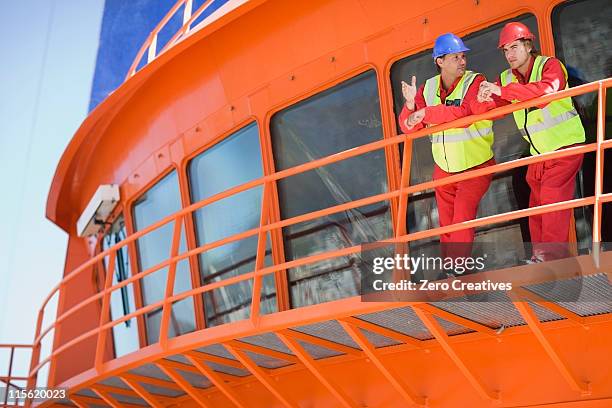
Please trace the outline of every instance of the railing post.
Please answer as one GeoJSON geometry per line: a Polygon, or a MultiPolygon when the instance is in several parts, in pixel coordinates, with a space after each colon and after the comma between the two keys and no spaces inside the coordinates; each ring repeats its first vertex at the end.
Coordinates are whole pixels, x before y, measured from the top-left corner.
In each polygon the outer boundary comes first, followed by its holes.
{"type": "MultiPolygon", "coordinates": [[[[102,366],[104,362],[104,350],[106,346],[107,331],[102,329],[102,326],[106,324],[109,320],[110,314],[110,302],[111,292],[110,288],[112,284],[115,268],[116,250],[113,250],[109,255],[109,260],[105,278],[104,293],[102,300],[102,304],[98,330],[98,335],[94,363],[95,368],[97,372],[101,372],[102,366]]],[[[103,265],[103,260],[100,261],[103,265]]]]}
{"type": "Polygon", "coordinates": [[[35,374],[33,371],[35,367],[37,367],[40,361],[41,344],[41,340],[39,338],[42,329],[42,325],[44,318],[44,307],[39,310],[37,321],[34,340],[39,339],[38,342],[32,345],[32,354],[30,360],[30,366],[28,374],[28,379],[26,387],[27,389],[31,389],[36,387],[37,375],[37,371],[35,374]]]}
{"type": "Polygon", "coordinates": [[[159,34],[155,33],[152,38],[151,43],[148,48],[147,63],[149,63],[156,57],[157,45],[157,41],[158,35],[159,34]]]}
{"type": "Polygon", "coordinates": [[[255,270],[252,293],[252,299],[250,315],[251,321],[256,325],[260,316],[262,277],[259,272],[264,266],[267,238],[267,233],[262,227],[268,222],[271,197],[271,186],[267,183],[263,183],[262,200],[259,229],[257,237],[258,237],[255,270]]]}
{"type": "Polygon", "coordinates": [[[597,267],[599,267],[599,256],[601,241],[601,220],[602,204],[601,200],[603,185],[604,155],[604,150],[602,145],[605,135],[605,110],[606,92],[607,88],[603,86],[603,81],[599,81],[598,93],[597,126],[597,139],[595,179],[594,209],[593,222],[593,237],[592,239],[594,259],[597,267]]]}
{"type": "MultiPolygon", "coordinates": [[[[185,5],[183,13],[183,26],[190,20],[192,13],[192,4],[193,0],[186,0],[185,5]]],[[[185,32],[189,32],[189,26],[185,27],[185,32]]]]}
{"type": "MultiPolygon", "coordinates": [[[[164,350],[167,346],[169,325],[172,308],[172,304],[167,300],[172,296],[175,282],[177,263],[176,259],[169,264],[166,283],[160,328],[159,339],[160,345],[164,350]]],[[[178,256],[183,220],[183,216],[181,215],[175,219],[175,224],[173,230],[173,234],[171,246],[170,257],[171,259],[178,256]]]]}
{"type": "Polygon", "coordinates": [[[4,400],[4,406],[7,406],[8,402],[8,400],[9,390],[11,385],[12,369],[14,354],[15,347],[11,345],[10,350],[11,348],[9,362],[9,366],[5,383],[6,383],[6,388],[4,400]]]}
{"type": "Polygon", "coordinates": [[[404,136],[404,142],[402,162],[400,188],[399,192],[400,194],[398,204],[397,219],[395,232],[395,236],[398,237],[406,234],[406,219],[408,200],[408,195],[404,193],[405,189],[409,184],[410,174],[410,168],[412,152],[412,139],[407,136],[404,136]]]}

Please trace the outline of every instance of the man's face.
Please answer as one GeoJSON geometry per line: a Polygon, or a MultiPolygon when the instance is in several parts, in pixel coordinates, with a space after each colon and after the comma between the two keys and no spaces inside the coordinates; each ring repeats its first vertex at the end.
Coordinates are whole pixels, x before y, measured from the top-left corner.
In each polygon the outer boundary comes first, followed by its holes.
{"type": "Polygon", "coordinates": [[[516,40],[503,46],[503,51],[506,59],[512,69],[518,69],[528,63],[531,57],[530,50],[522,40],[516,40]]]}
{"type": "Polygon", "coordinates": [[[441,57],[436,60],[441,69],[441,73],[452,76],[456,78],[462,77],[465,72],[466,68],[466,57],[464,52],[460,52],[458,53],[448,54],[441,57]]]}

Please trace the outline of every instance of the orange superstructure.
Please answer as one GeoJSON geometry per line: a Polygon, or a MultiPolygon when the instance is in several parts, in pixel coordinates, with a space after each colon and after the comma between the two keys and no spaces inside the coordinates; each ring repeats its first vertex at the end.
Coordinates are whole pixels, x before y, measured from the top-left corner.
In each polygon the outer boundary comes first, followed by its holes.
{"type": "Polygon", "coordinates": [[[33,406],[377,407],[429,406],[434,407],[612,407],[612,290],[612,253],[605,250],[606,227],[601,214],[612,202],[608,179],[604,178],[605,153],[612,145],[606,137],[606,93],[612,81],[596,67],[584,75],[599,76],[567,90],[405,135],[397,133],[396,116],[400,93],[398,80],[423,67],[436,36],[449,31],[473,41],[475,69],[485,72],[491,59],[478,60],[503,23],[517,19],[535,25],[543,54],[556,55],[564,35],[562,28],[575,2],[585,11],[599,0],[568,2],[545,0],[506,2],[456,0],[413,3],[392,0],[230,1],[197,26],[192,24],[209,2],[195,9],[191,1],[180,0],[147,40],[124,81],[80,126],[58,165],[47,203],[47,217],[69,234],[64,278],[43,302],[37,326],[27,387],[62,387],[69,393],[63,400],[29,401],[33,406]],[[593,210],[575,220],[574,257],[535,265],[502,264],[486,273],[492,280],[512,282],[514,289],[506,294],[488,293],[488,301],[466,302],[450,298],[365,302],[359,295],[359,257],[364,243],[379,242],[430,245],[440,233],[475,227],[482,241],[495,241],[500,254],[510,247],[508,237],[520,240],[520,220],[532,215],[568,208],[593,210]],[[524,159],[501,130],[496,153],[513,151],[493,166],[435,181],[420,171],[428,165],[422,150],[428,134],[525,109],[565,97],[586,98],[590,93],[593,128],[586,144],[524,159]],[[593,191],[573,200],[532,208],[514,208],[506,187],[511,173],[531,163],[585,152],[594,158],[593,191]],[[434,187],[485,174],[494,174],[498,186],[476,220],[437,229],[426,196],[434,187]],[[100,185],[119,185],[120,199],[96,235],[81,237],[76,225],[100,185]],[[167,44],[157,45],[158,30],[176,13],[183,14],[183,26],[167,44]],[[561,290],[555,296],[542,289],[553,283],[561,290]],[[571,299],[562,297],[577,290],[581,295],[571,299]]]}

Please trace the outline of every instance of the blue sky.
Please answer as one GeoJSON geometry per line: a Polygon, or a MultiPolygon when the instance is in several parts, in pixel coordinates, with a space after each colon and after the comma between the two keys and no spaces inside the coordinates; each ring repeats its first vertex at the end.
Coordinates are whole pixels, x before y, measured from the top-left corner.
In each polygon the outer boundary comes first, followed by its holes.
{"type": "MultiPolygon", "coordinates": [[[[0,2],[0,121],[0,182],[3,198],[0,202],[0,343],[32,343],[37,313],[43,299],[61,278],[63,272],[67,235],[45,218],[46,198],[56,166],[67,144],[87,114],[97,50],[104,0],[21,0],[0,2]]],[[[0,371],[6,369],[0,354],[0,371]]]]}

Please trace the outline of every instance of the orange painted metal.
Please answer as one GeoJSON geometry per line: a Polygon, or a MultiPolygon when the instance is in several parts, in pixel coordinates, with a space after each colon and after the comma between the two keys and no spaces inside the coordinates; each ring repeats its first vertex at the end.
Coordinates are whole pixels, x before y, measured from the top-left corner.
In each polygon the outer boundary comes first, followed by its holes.
{"type": "Polygon", "coordinates": [[[532,301],[561,316],[569,320],[574,322],[584,328],[586,328],[585,323],[585,318],[563,307],[556,303],[547,300],[527,289],[519,287],[518,288],[514,288],[512,292],[522,301],[532,301]]]}
{"type": "Polygon", "coordinates": [[[113,408],[121,408],[122,406],[120,403],[107,392],[103,390],[98,386],[94,386],[96,387],[91,387],[92,391],[96,393],[102,400],[108,404],[113,408]]]}
{"type": "Polygon", "coordinates": [[[135,393],[148,403],[151,407],[158,408],[162,408],[165,406],[157,400],[157,398],[152,395],[143,387],[138,382],[127,376],[121,376],[121,380],[126,383],[129,387],[133,389],[135,393]]]}
{"type": "Polygon", "coordinates": [[[187,354],[186,357],[191,363],[219,389],[235,406],[241,408],[245,408],[246,406],[240,399],[238,396],[213,369],[198,359],[192,354],[187,354]]]}
{"type": "Polygon", "coordinates": [[[493,337],[497,337],[497,333],[491,328],[481,324],[462,317],[452,313],[448,312],[433,305],[428,303],[419,303],[411,306],[418,308],[431,314],[442,318],[446,320],[482,333],[489,336],[493,337]]]}
{"type": "Polygon", "coordinates": [[[378,325],[372,323],[365,320],[360,319],[353,317],[345,317],[340,319],[341,322],[344,322],[353,326],[362,328],[378,334],[382,335],[403,343],[408,344],[416,348],[422,348],[422,342],[412,337],[378,325]]]}
{"type": "MultiPolygon", "coordinates": [[[[186,35],[193,21],[209,3],[205,2],[194,14],[185,0],[179,0],[148,38],[127,75],[130,79],[93,113],[73,140],[60,164],[50,193],[47,215],[67,230],[90,192],[112,170],[122,185],[123,206],[129,235],[125,241],[66,270],[65,276],[43,303],[37,326],[29,383],[33,381],[43,364],[69,360],[80,350],[95,347],[95,369],[71,376],[53,371],[50,380],[82,389],[114,374],[132,382],[129,386],[152,406],[163,406],[166,400],[148,394],[139,381],[125,372],[147,362],[157,364],[178,375],[174,369],[187,366],[161,359],[173,353],[184,354],[193,365],[187,370],[207,375],[217,390],[196,391],[182,379],[170,377],[197,402],[199,397],[219,392],[239,407],[245,381],[214,371],[200,361],[204,360],[248,369],[261,385],[285,405],[292,406],[296,386],[282,387],[271,371],[257,366],[244,349],[297,364],[273,371],[305,380],[311,374],[343,405],[352,406],[349,384],[329,380],[327,373],[335,369],[325,361],[314,361],[295,339],[347,353],[330,359],[348,373],[354,371],[367,375],[362,366],[366,356],[408,403],[425,404],[425,399],[402,384],[403,368],[382,357],[395,351],[375,348],[362,333],[360,327],[404,343],[393,348],[418,361],[424,350],[438,357],[437,347],[446,353],[481,396],[490,400],[499,397],[474,374],[487,367],[477,360],[470,368],[459,355],[475,356],[477,352],[468,343],[495,344],[501,339],[519,347],[529,346],[529,340],[514,340],[529,333],[526,327],[508,328],[498,336],[492,329],[424,303],[395,303],[365,304],[355,297],[291,311],[286,271],[291,268],[359,252],[359,246],[330,251],[287,262],[284,257],[282,228],[381,201],[390,201],[394,231],[392,242],[408,242],[466,228],[471,228],[583,205],[594,205],[593,243],[600,242],[601,204],[612,201],[612,195],[602,193],[603,152],[612,145],[604,140],[605,96],[611,78],[411,134],[395,136],[392,94],[388,77],[391,64],[404,56],[426,49],[442,28],[463,35],[528,11],[538,16],[540,44],[547,55],[554,54],[550,14],[557,0],[502,4],[494,8],[463,1],[450,2],[432,13],[430,4],[416,5],[405,15],[377,8],[370,0],[359,1],[359,7],[344,7],[342,2],[317,0],[291,7],[272,1],[252,1],[241,11],[222,16],[217,24],[186,35]],[[598,91],[598,138],[596,143],[504,163],[444,179],[409,185],[412,141],[427,134],[590,91],[598,91]],[[406,232],[406,212],[410,194],[486,174],[497,173],[533,163],[593,151],[597,154],[595,196],[507,213],[416,233],[406,232]],[[276,173],[269,130],[270,118],[274,113],[368,69],[376,70],[381,102],[384,139],[276,173]],[[276,181],[380,149],[384,150],[390,191],[289,219],[281,219],[276,181]],[[186,161],[203,147],[219,141],[246,122],[258,120],[265,176],[196,203],[189,203],[186,161]],[[195,210],[256,186],[264,186],[259,227],[200,247],[196,246],[192,216],[195,210]],[[197,267],[197,255],[221,245],[258,235],[256,266],[250,273],[202,286],[197,267]],[[171,168],[178,171],[183,209],[141,231],[135,232],[130,210],[136,198],[171,168]],[[250,319],[205,329],[201,294],[252,278],[253,287],[250,319]],[[111,287],[108,273],[103,290],[75,301],[66,296],[105,257],[113,258],[119,248],[127,245],[134,275],[111,287]],[[422,341],[354,317],[362,313],[386,310],[411,305],[437,340],[422,341]],[[138,266],[136,240],[170,222],[176,223],[169,259],[143,272],[138,266]],[[113,326],[136,317],[142,350],[123,358],[105,361],[105,338],[113,326]],[[171,304],[191,296],[195,299],[198,332],[167,339],[171,304]],[[289,329],[298,325],[336,319],[363,351],[289,329]],[[303,43],[301,36],[312,35],[316,23],[331,17],[353,19],[351,25],[340,23],[338,42],[308,40],[310,47],[295,47],[295,57],[283,49],[285,42],[303,43]],[[140,283],[144,277],[162,268],[169,267],[165,299],[152,305],[142,306],[140,283]],[[106,140],[92,140],[104,168],[93,163],[78,192],[68,185],[72,177],[85,171],[74,159],[89,152],[81,144],[86,134],[110,135],[106,140]],[[111,291],[133,284],[137,310],[115,321],[108,321],[108,301],[111,291]],[[248,9],[254,12],[239,22],[247,28],[255,22],[292,21],[296,30],[274,32],[278,24],[264,24],[250,43],[230,21],[248,9]],[[243,336],[277,332],[295,356],[234,340],[243,336]],[[260,315],[261,280],[270,273],[275,275],[278,308],[282,313],[260,315]],[[157,56],[154,49],[158,32],[184,4],[183,26],[157,56]],[[176,263],[189,258],[194,289],[175,295],[172,290],[176,263]],[[146,347],[145,315],[157,307],[163,307],[160,343],[146,347]],[[449,338],[430,313],[478,332],[449,338]],[[238,361],[191,351],[201,345],[224,343],[238,361]],[[56,292],[61,296],[58,316],[49,327],[41,327],[45,307],[56,292]],[[182,146],[163,166],[147,157],[168,146],[182,146]],[[52,355],[40,360],[40,341],[54,329],[56,340],[52,355]],[[111,149],[118,134],[126,134],[126,150],[133,153],[133,164],[111,149]],[[100,323],[74,334],[74,319],[86,312],[100,323]],[[190,48],[196,49],[202,74],[186,73],[190,48]],[[419,39],[400,40],[398,34],[411,25],[425,29],[419,39]],[[178,255],[179,225],[185,225],[189,251],[178,255]],[[268,50],[278,56],[278,64],[268,68],[278,79],[262,71],[268,50]],[[267,235],[271,236],[274,266],[264,267],[267,235]],[[235,65],[250,60],[252,77],[241,78],[235,65]],[[479,19],[468,27],[451,16],[477,14],[479,19]],[[135,70],[148,47],[152,61],[135,75],[135,70]],[[158,113],[168,109],[177,117],[171,127],[158,113]],[[261,58],[249,56],[249,44],[260,46],[261,58]],[[113,110],[115,105],[132,96],[135,104],[113,110]],[[316,61],[292,69],[293,58],[316,61]],[[397,147],[404,142],[403,161],[400,172],[397,147]],[[206,90],[206,99],[193,98],[199,86],[206,90]],[[360,12],[371,11],[371,21],[359,20],[360,12]],[[208,83],[204,77],[214,70],[217,79],[208,83]],[[143,120],[152,124],[145,134],[141,129],[143,120]],[[156,72],[166,67],[164,80],[156,72]],[[268,37],[284,39],[280,45],[268,37]],[[178,78],[176,72],[185,72],[185,79],[178,78]]],[[[529,298],[566,318],[568,322],[540,323],[525,303],[519,310],[540,343],[574,390],[585,391],[548,340],[547,331],[580,329],[606,323],[606,317],[582,318],[557,304],[529,298]]],[[[76,397],[80,404],[94,403],[90,397],[76,397]]],[[[93,388],[110,398],[106,388],[95,384],[93,388]]],[[[389,1],[388,10],[399,8],[401,2],[389,1]]],[[[578,338],[579,331],[567,331],[578,338]]]]}
{"type": "Polygon", "coordinates": [[[287,408],[296,408],[299,406],[286,397],[283,393],[266,372],[254,362],[250,359],[248,355],[240,349],[229,343],[224,343],[224,345],[253,375],[255,377],[287,408]]]}
{"type": "Polygon", "coordinates": [[[205,353],[194,351],[189,351],[184,353],[185,357],[190,357],[197,360],[209,361],[212,362],[225,365],[230,367],[239,368],[239,369],[243,368],[242,364],[232,359],[227,358],[205,353]]]}
{"type": "Polygon", "coordinates": [[[422,310],[418,307],[413,307],[415,314],[420,318],[423,323],[438,341],[444,350],[474,388],[483,398],[495,401],[500,399],[499,392],[487,388],[483,383],[481,379],[477,377],[473,370],[468,367],[464,361],[458,354],[449,341],[449,337],[446,332],[441,326],[433,317],[429,312],[422,310]]]}
{"type": "Polygon", "coordinates": [[[589,384],[582,381],[575,375],[553,345],[542,329],[542,325],[532,308],[528,303],[515,300],[514,305],[533,332],[535,337],[536,337],[563,377],[573,389],[579,392],[583,395],[589,395],[591,392],[589,386],[589,384]]]}
{"type": "MultiPolygon", "coordinates": [[[[109,255],[108,268],[107,266],[104,288],[102,304],[99,322],[99,327],[101,327],[108,322],[110,315],[110,299],[111,295],[108,289],[112,286],[112,282],[115,269],[116,252],[111,252],[109,255]]],[[[96,369],[101,370],[101,367],[104,360],[104,351],[106,347],[107,334],[108,330],[98,330],[98,336],[94,362],[96,369]]]]}
{"type": "Polygon", "coordinates": [[[405,401],[411,405],[421,406],[426,405],[427,399],[423,397],[416,395],[402,380],[398,378],[396,374],[392,372],[382,360],[378,354],[375,348],[367,339],[360,329],[350,323],[341,320],[339,322],[345,330],[364,352],[370,360],[390,383],[393,387],[402,397],[405,401]]]}
{"type": "MultiPolygon", "coordinates": [[[[162,348],[166,348],[167,346],[169,322],[172,310],[172,303],[168,301],[165,301],[162,310],[162,316],[160,326],[159,341],[162,348]]],[[[173,234],[170,255],[173,258],[178,255],[181,236],[183,223],[183,217],[179,217],[174,220],[173,234]]],[[[178,263],[172,262],[169,267],[166,281],[165,294],[164,299],[169,299],[173,293],[175,284],[175,279],[177,264],[178,263]]]]}
{"type": "Polygon", "coordinates": [[[360,356],[363,354],[358,350],[348,346],[318,337],[307,334],[299,331],[293,330],[281,330],[276,333],[278,334],[282,334],[286,337],[290,337],[292,339],[305,341],[305,342],[340,352],[341,353],[356,356],[360,356]]]}
{"type": "Polygon", "coordinates": [[[322,373],[321,367],[297,341],[282,332],[276,332],[277,335],[285,344],[299,359],[302,363],[330,392],[337,400],[340,405],[347,408],[355,408],[359,406],[339,387],[332,380],[322,373]]]}
{"type": "Polygon", "coordinates": [[[604,149],[603,144],[605,136],[605,121],[606,115],[605,108],[607,87],[604,87],[604,81],[599,81],[598,85],[597,122],[597,141],[595,179],[595,197],[593,221],[593,244],[601,242],[601,217],[602,205],[601,200],[603,184],[604,149]]]}
{"type": "Polygon", "coordinates": [[[158,362],[157,367],[169,377],[177,384],[195,401],[202,407],[211,407],[211,405],[206,402],[205,398],[201,395],[199,391],[188,382],[178,373],[172,368],[168,367],[164,363],[159,364],[158,362]]]}
{"type": "Polygon", "coordinates": [[[251,303],[250,318],[256,325],[260,315],[261,292],[262,282],[262,278],[257,272],[264,267],[267,238],[267,233],[262,227],[268,222],[270,206],[271,185],[267,183],[263,185],[261,210],[256,257],[251,303]]]}

